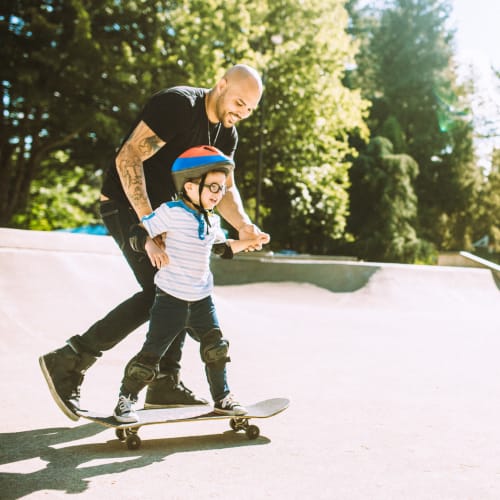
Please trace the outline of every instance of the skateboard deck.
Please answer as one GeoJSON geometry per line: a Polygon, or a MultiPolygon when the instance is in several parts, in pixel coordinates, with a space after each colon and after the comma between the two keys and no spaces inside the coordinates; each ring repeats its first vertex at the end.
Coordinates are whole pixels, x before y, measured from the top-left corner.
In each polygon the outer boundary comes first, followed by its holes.
{"type": "Polygon", "coordinates": [[[259,419],[268,418],[278,414],[288,408],[290,401],[286,398],[273,398],[245,406],[247,410],[247,414],[239,416],[231,415],[224,415],[215,413],[210,405],[199,405],[171,408],[137,410],[139,421],[131,423],[122,423],[117,421],[114,416],[100,413],[89,410],[81,410],[77,412],[79,416],[101,425],[115,429],[115,434],[120,441],[125,442],[129,449],[138,449],[141,445],[141,440],[138,434],[140,427],[147,425],[182,422],[188,422],[212,420],[230,420],[230,427],[235,431],[245,430],[248,439],[255,439],[261,434],[258,426],[249,423],[250,419],[259,419]]]}

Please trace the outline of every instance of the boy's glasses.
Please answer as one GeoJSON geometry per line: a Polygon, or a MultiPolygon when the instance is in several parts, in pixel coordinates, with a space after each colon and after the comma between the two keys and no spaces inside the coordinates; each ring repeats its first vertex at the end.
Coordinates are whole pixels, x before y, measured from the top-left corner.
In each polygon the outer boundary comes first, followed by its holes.
{"type": "Polygon", "coordinates": [[[203,184],[204,189],[205,188],[208,188],[210,191],[211,192],[215,194],[221,192],[224,194],[226,190],[226,186],[225,185],[221,185],[217,183],[212,183],[210,184],[203,184]]]}

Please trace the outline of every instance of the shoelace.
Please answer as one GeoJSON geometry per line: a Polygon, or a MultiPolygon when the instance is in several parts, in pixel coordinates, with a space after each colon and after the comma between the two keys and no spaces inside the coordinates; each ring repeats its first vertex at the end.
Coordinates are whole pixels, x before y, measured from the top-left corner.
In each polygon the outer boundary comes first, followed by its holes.
{"type": "Polygon", "coordinates": [[[126,410],[130,410],[131,402],[132,401],[122,395],[119,399],[118,406],[120,410],[121,411],[126,410]]]}
{"type": "Polygon", "coordinates": [[[180,389],[185,392],[189,394],[193,394],[193,391],[192,391],[186,387],[185,386],[182,381],[177,384],[180,389]]]}
{"type": "Polygon", "coordinates": [[[226,408],[230,407],[235,404],[240,404],[236,402],[235,403],[233,394],[228,394],[221,402],[221,406],[224,408],[226,408]]]}

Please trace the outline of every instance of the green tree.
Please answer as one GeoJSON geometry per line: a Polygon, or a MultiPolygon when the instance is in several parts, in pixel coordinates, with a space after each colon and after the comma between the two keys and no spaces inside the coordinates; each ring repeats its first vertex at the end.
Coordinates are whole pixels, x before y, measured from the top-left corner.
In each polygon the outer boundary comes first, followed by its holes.
{"type": "MultiPolygon", "coordinates": [[[[309,243],[302,243],[304,249],[327,249],[328,243],[342,233],[347,215],[348,155],[354,152],[347,139],[352,130],[364,138],[368,134],[364,122],[367,106],[360,93],[343,85],[346,65],[352,63],[355,47],[345,32],[347,17],[342,0],[320,0],[261,2],[226,0],[179,0],[171,3],[148,0],[50,1],[8,0],[0,26],[5,43],[0,46],[0,55],[8,62],[2,82],[3,104],[0,199],[2,224],[12,222],[23,227],[56,227],[55,211],[42,210],[43,203],[64,210],[63,204],[54,202],[55,193],[79,203],[91,215],[96,209],[87,196],[76,197],[81,183],[94,183],[97,174],[109,166],[119,141],[148,96],[158,89],[177,84],[211,85],[231,63],[246,62],[262,70],[266,84],[265,98],[257,113],[241,124],[237,176],[250,212],[254,212],[258,192],[262,195],[260,214],[267,231],[279,230],[280,211],[288,212],[294,219],[293,231],[274,241],[284,247],[306,233],[313,217],[318,223],[309,243]],[[304,191],[290,189],[289,180],[301,181],[314,201],[309,205],[299,200],[304,191]],[[73,171],[79,179],[77,186],[67,180],[73,171]],[[59,189],[65,178],[69,189],[59,189]],[[26,206],[33,215],[25,214],[26,206]]],[[[72,224],[63,214],[59,220],[72,224]]],[[[74,223],[84,220],[75,214],[74,223]]]]}
{"type": "Polygon", "coordinates": [[[265,77],[265,90],[262,103],[253,119],[241,125],[241,143],[237,157],[239,179],[245,199],[256,198],[259,181],[259,149],[256,145],[262,144],[262,205],[263,225],[273,236],[272,244],[276,248],[300,246],[301,251],[323,252],[328,246],[327,242],[339,237],[345,227],[348,205],[347,191],[349,162],[346,156],[353,151],[348,142],[349,132],[356,131],[366,137],[367,131],[363,120],[368,104],[362,99],[358,91],[348,89],[342,82],[347,64],[353,60],[355,48],[345,30],[348,18],[341,0],[308,0],[298,3],[291,0],[279,0],[265,4],[261,3],[253,11],[253,30],[250,44],[260,55],[260,67],[265,77]]]}
{"type": "MultiPolygon", "coordinates": [[[[414,188],[418,201],[418,216],[414,223],[418,235],[443,249],[462,248],[470,242],[473,214],[477,207],[477,193],[480,177],[473,153],[472,116],[469,109],[466,90],[457,85],[457,79],[453,69],[452,48],[453,34],[446,25],[450,7],[449,2],[444,0],[391,0],[381,9],[358,9],[356,0],[349,2],[353,20],[352,33],[359,41],[361,49],[357,67],[350,76],[349,84],[361,86],[363,95],[371,100],[373,104],[368,122],[372,135],[387,137],[394,146],[395,152],[409,155],[418,163],[419,174],[414,180],[414,188]]],[[[363,151],[364,147],[361,143],[358,148],[363,151]]]]}
{"type": "Polygon", "coordinates": [[[27,209],[22,213],[16,214],[13,218],[14,225],[35,230],[51,230],[76,227],[96,224],[100,222],[96,201],[99,196],[102,172],[95,173],[90,170],[78,166],[70,169],[66,169],[68,160],[64,153],[58,151],[42,162],[39,174],[30,184],[30,195],[27,209]]]}
{"type": "Polygon", "coordinates": [[[365,152],[356,159],[350,173],[352,181],[351,200],[352,214],[349,220],[349,228],[356,240],[354,247],[356,252],[360,257],[381,261],[404,262],[415,262],[429,259],[430,247],[418,239],[415,228],[417,213],[417,199],[413,186],[418,173],[418,164],[408,155],[393,153],[393,146],[387,138],[375,137],[370,142],[365,152]]]}
{"type": "Polygon", "coordinates": [[[471,123],[456,121],[448,132],[451,139],[450,148],[442,154],[433,158],[435,174],[435,180],[432,191],[429,187],[428,194],[434,201],[431,206],[424,210],[420,217],[421,233],[443,251],[469,249],[474,237],[476,215],[483,200],[480,195],[481,186],[483,179],[482,171],[477,167],[473,146],[473,131],[471,123]]]}
{"type": "Polygon", "coordinates": [[[489,242],[488,248],[476,249],[482,256],[488,259],[493,259],[500,264],[500,149],[495,149],[492,153],[492,158],[490,170],[484,177],[478,196],[482,202],[479,206],[479,210],[475,213],[473,239],[474,242],[487,235],[489,242]]]}
{"type": "Polygon", "coordinates": [[[153,2],[93,2],[81,0],[63,1],[6,0],[3,5],[0,28],[1,32],[0,56],[2,60],[2,118],[0,134],[0,224],[7,225],[14,213],[23,211],[27,203],[31,183],[39,171],[42,161],[57,150],[69,152],[68,158],[76,164],[99,163],[98,168],[102,168],[109,159],[123,129],[122,122],[129,122],[131,116],[158,82],[179,81],[182,71],[175,58],[170,58],[168,25],[166,17],[153,2]]]}

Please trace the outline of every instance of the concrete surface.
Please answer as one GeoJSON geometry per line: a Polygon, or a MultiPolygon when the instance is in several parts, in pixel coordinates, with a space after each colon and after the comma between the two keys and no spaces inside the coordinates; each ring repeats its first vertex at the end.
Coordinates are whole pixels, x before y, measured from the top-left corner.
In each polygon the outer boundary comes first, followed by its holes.
{"type": "MultiPolygon", "coordinates": [[[[225,421],[143,427],[141,450],[131,451],[115,439],[113,431],[82,420],[72,423],[54,405],[38,367],[37,356],[62,345],[68,336],[79,333],[138,287],[109,237],[0,229],[0,392],[2,401],[0,439],[0,499],[32,498],[207,499],[421,499],[500,499],[500,385],[499,368],[500,334],[499,291],[490,270],[476,269],[333,262],[298,268],[291,262],[260,262],[264,282],[224,285],[243,266],[256,266],[255,259],[239,260],[217,268],[215,297],[224,331],[231,341],[230,384],[242,403],[277,396],[289,396],[293,402],[287,412],[260,422],[261,437],[254,442],[230,430],[225,421]]],[[[87,373],[82,394],[82,404],[97,410],[113,410],[124,363],[140,348],[146,331],[143,326],[107,354],[87,373]]],[[[188,340],[184,352],[183,378],[187,385],[207,397],[208,392],[195,342],[188,340]]]]}

